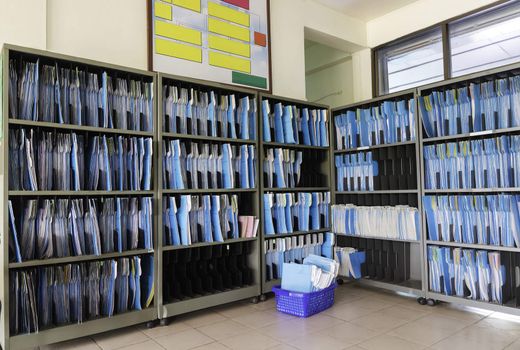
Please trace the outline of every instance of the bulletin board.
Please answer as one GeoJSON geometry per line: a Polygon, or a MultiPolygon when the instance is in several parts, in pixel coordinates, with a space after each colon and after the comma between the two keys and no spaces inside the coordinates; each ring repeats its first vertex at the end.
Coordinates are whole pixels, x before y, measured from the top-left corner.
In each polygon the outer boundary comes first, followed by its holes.
{"type": "Polygon", "coordinates": [[[154,71],[269,91],[271,90],[270,71],[269,6],[269,0],[148,0],[149,46],[149,68],[154,71]]]}

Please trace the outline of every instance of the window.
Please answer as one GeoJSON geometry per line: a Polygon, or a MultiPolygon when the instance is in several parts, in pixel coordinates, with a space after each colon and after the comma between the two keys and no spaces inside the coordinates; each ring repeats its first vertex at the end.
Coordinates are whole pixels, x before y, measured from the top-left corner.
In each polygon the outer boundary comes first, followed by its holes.
{"type": "Polygon", "coordinates": [[[442,80],[444,76],[443,56],[442,35],[440,27],[434,29],[411,38],[388,45],[376,51],[376,59],[378,71],[378,91],[380,95],[399,91],[433,82],[442,80]]]}
{"type": "Polygon", "coordinates": [[[375,89],[378,95],[382,95],[435,82],[513,63],[520,62],[520,0],[511,0],[477,11],[455,20],[449,20],[407,38],[384,45],[374,50],[376,81],[375,89]]]}
{"type": "Polygon", "coordinates": [[[513,1],[450,23],[448,25],[451,54],[451,77],[459,76],[520,61],[520,1],[513,1]]]}

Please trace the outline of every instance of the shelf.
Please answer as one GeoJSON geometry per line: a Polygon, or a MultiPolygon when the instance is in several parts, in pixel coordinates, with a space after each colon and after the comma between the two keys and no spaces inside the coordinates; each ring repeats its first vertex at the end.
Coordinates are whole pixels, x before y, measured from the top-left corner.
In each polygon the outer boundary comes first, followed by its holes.
{"type": "Polygon", "coordinates": [[[7,194],[11,197],[19,196],[20,197],[27,196],[32,197],[36,196],[45,197],[65,196],[67,197],[72,196],[76,197],[87,196],[103,196],[107,197],[128,196],[150,196],[154,194],[154,191],[130,191],[132,190],[124,191],[107,191],[103,190],[89,191],[61,191],[57,190],[47,191],[14,191],[10,190],[7,194]]]}
{"type": "Polygon", "coordinates": [[[350,148],[341,150],[334,150],[334,154],[338,154],[353,153],[357,152],[373,150],[373,149],[386,148],[402,146],[415,144],[417,142],[415,141],[406,141],[404,142],[400,142],[388,144],[384,144],[369,146],[362,146],[354,148],[350,148]]]}
{"type": "Polygon", "coordinates": [[[159,318],[166,318],[195,311],[229,303],[249,298],[258,297],[261,293],[260,286],[258,283],[257,285],[249,286],[212,294],[164,304],[159,312],[159,318]]]}
{"type": "Polygon", "coordinates": [[[115,315],[111,317],[104,317],[86,321],[79,324],[72,324],[41,330],[37,333],[21,334],[10,337],[8,341],[11,349],[27,349],[68,340],[80,338],[91,335],[138,324],[157,319],[157,307],[149,307],[148,309],[131,311],[121,314],[115,315]]]}
{"type": "Polygon", "coordinates": [[[164,189],[162,191],[163,194],[179,194],[183,195],[196,194],[211,194],[216,193],[214,194],[225,193],[253,193],[257,191],[256,189],[248,189],[236,188],[234,189],[184,189],[180,190],[164,189]]]}
{"type": "Polygon", "coordinates": [[[464,248],[471,249],[475,249],[488,250],[497,251],[520,252],[520,248],[515,247],[495,246],[493,245],[475,244],[460,243],[454,242],[449,242],[437,241],[427,240],[427,244],[430,245],[446,246],[464,248]]]}
{"type": "Polygon", "coordinates": [[[270,235],[264,234],[264,240],[270,239],[283,238],[296,236],[310,234],[325,233],[330,232],[330,228],[326,228],[326,229],[313,230],[303,231],[296,231],[291,233],[270,235]]]}
{"type": "Polygon", "coordinates": [[[275,142],[263,142],[263,146],[272,148],[276,148],[297,149],[303,149],[311,150],[328,151],[330,147],[318,146],[307,145],[297,144],[291,144],[275,142]]]}
{"type": "Polygon", "coordinates": [[[14,262],[9,263],[9,269],[16,269],[41,266],[77,263],[81,262],[101,260],[133,256],[148,254],[152,254],[154,249],[138,249],[136,250],[132,250],[121,252],[109,253],[98,255],[91,255],[73,256],[58,258],[40,259],[32,260],[20,263],[14,262]]]}
{"type": "Polygon", "coordinates": [[[371,237],[361,236],[349,235],[334,233],[338,237],[336,238],[343,237],[354,238],[365,239],[382,240],[387,241],[398,242],[402,242],[416,244],[422,243],[418,240],[411,240],[397,239],[382,237],[371,237]]]}
{"type": "Polygon", "coordinates": [[[363,191],[336,191],[335,194],[338,195],[362,194],[392,194],[414,194],[420,192],[416,189],[408,189],[406,190],[383,190],[363,191]]]}
{"type": "Polygon", "coordinates": [[[153,137],[155,133],[148,131],[139,131],[108,128],[88,126],[81,126],[70,124],[63,124],[50,122],[34,121],[18,119],[10,118],[9,121],[9,125],[14,125],[32,127],[40,128],[59,129],[70,131],[83,132],[108,133],[120,135],[138,136],[153,137]]]}
{"type": "Polygon", "coordinates": [[[273,279],[275,280],[266,281],[263,283],[262,288],[262,293],[267,293],[272,292],[272,288],[275,286],[277,286],[281,285],[281,279],[273,279]]]}
{"type": "Polygon", "coordinates": [[[503,192],[520,193],[520,187],[511,188],[510,186],[506,188],[488,188],[466,189],[425,189],[424,192],[426,194],[455,194],[459,193],[463,194],[472,193],[498,193],[503,192]]]}
{"type": "Polygon", "coordinates": [[[257,140],[253,140],[234,138],[219,137],[207,136],[195,135],[164,132],[162,134],[162,138],[175,139],[179,139],[191,141],[197,141],[214,142],[223,143],[244,144],[250,144],[255,145],[257,140]]]}
{"type": "Polygon", "coordinates": [[[515,307],[513,300],[504,305],[497,304],[495,303],[476,300],[455,296],[450,296],[443,294],[429,291],[426,293],[427,297],[436,300],[453,303],[466,306],[480,308],[485,309],[496,312],[512,314],[520,316],[520,308],[515,307]]]}
{"type": "Polygon", "coordinates": [[[264,188],[263,191],[266,192],[274,192],[278,193],[291,192],[330,192],[330,188],[328,187],[298,187],[294,188],[264,188]]]}
{"type": "Polygon", "coordinates": [[[257,237],[251,237],[249,238],[230,239],[223,241],[225,242],[207,242],[195,243],[190,245],[170,246],[166,246],[162,247],[162,251],[171,251],[175,250],[188,249],[201,247],[212,246],[222,245],[243,242],[253,241],[257,240],[257,237]]]}
{"type": "Polygon", "coordinates": [[[427,138],[423,138],[423,143],[427,144],[428,143],[434,143],[438,142],[455,140],[460,139],[476,138],[481,136],[498,135],[512,133],[516,132],[520,132],[520,127],[511,127],[513,128],[508,128],[482,131],[469,133],[453,135],[436,137],[427,138]]]}

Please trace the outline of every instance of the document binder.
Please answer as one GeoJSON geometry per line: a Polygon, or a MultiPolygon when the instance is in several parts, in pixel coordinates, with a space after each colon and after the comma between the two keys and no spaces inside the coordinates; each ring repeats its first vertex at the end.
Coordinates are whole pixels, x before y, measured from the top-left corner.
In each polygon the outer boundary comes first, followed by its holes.
{"type": "Polygon", "coordinates": [[[309,110],[309,107],[301,107],[287,103],[277,102],[266,98],[262,100],[261,107],[261,112],[264,142],[272,142],[291,144],[298,144],[310,146],[329,147],[329,142],[328,129],[329,121],[328,110],[316,108],[309,110]]]}
{"type": "Polygon", "coordinates": [[[415,141],[416,137],[415,114],[415,99],[411,99],[394,101],[385,101],[376,106],[364,108],[358,108],[350,110],[335,116],[334,121],[336,136],[336,149],[340,150],[409,141],[415,141]]]}
{"type": "Polygon", "coordinates": [[[41,64],[39,60],[32,62],[24,60],[9,59],[9,118],[65,124],[84,125],[96,127],[141,131],[153,131],[153,82],[146,82],[139,80],[117,78],[105,71],[98,73],[87,72],[81,68],[67,65],[57,62],[53,65],[41,64]]]}

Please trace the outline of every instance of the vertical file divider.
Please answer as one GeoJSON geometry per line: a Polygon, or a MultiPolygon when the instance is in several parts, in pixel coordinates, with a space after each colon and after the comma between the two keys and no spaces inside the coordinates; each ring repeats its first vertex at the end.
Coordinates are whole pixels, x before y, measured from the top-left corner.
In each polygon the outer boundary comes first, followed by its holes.
{"type": "MultiPolygon", "coordinates": [[[[423,274],[424,278],[423,287],[426,297],[431,299],[485,309],[498,312],[520,315],[520,308],[518,308],[519,290],[509,289],[510,285],[503,287],[505,299],[509,296],[510,300],[504,300],[504,304],[474,300],[467,297],[461,297],[432,291],[428,282],[429,276],[428,246],[449,247],[452,255],[454,248],[469,249],[475,252],[480,250],[489,252],[496,251],[501,252],[502,259],[501,264],[510,268],[510,275],[505,277],[509,284],[518,285],[518,277],[514,270],[519,268],[520,260],[514,258],[520,254],[520,248],[514,246],[510,247],[479,244],[458,243],[453,241],[447,242],[430,240],[428,234],[428,229],[425,210],[421,208],[423,239],[423,274]],[[517,295],[511,295],[508,291],[511,291],[517,295]]],[[[464,140],[475,140],[488,139],[506,135],[518,135],[520,127],[516,126],[511,126],[507,128],[478,131],[471,130],[473,123],[469,124],[471,132],[467,133],[428,137],[422,127],[422,117],[417,111],[421,125],[420,132],[421,194],[430,196],[445,195],[453,196],[462,195],[513,195],[519,191],[518,184],[505,188],[470,188],[427,189],[425,183],[426,176],[424,155],[425,146],[444,144],[464,140]]],[[[469,88],[471,83],[480,83],[519,75],[520,64],[516,63],[509,65],[470,74],[444,81],[423,86],[417,89],[417,103],[420,96],[425,96],[434,91],[444,91],[450,89],[464,87],[469,88]]],[[[498,89],[495,83],[494,90],[498,89]]]]}
{"type": "MultiPolygon", "coordinates": [[[[222,243],[217,242],[207,243],[197,243],[190,246],[167,246],[163,245],[164,226],[162,222],[163,212],[163,198],[184,194],[189,195],[217,194],[224,195],[238,194],[239,202],[247,201],[247,206],[252,212],[260,221],[260,212],[257,199],[260,187],[259,172],[258,111],[255,118],[256,135],[254,140],[248,140],[219,137],[203,137],[196,135],[166,132],[163,128],[163,86],[172,84],[176,86],[189,89],[193,88],[208,91],[215,91],[216,97],[219,102],[222,94],[235,94],[238,102],[238,96],[249,96],[257,99],[257,111],[258,109],[258,98],[256,92],[248,89],[183,77],[159,73],[157,89],[158,110],[157,157],[157,207],[157,223],[158,227],[157,244],[158,248],[157,259],[158,273],[157,277],[158,315],[162,323],[167,323],[168,318],[174,316],[249,298],[256,301],[261,292],[260,268],[260,240],[258,232],[256,238],[249,238],[231,239],[222,243]],[[248,189],[244,190],[240,188],[211,190],[191,189],[169,191],[163,188],[162,175],[163,141],[169,139],[179,139],[184,142],[210,143],[214,145],[226,143],[254,145],[256,154],[256,185],[254,189],[248,189]],[[236,256],[245,258],[249,267],[252,271],[252,284],[238,288],[177,300],[168,300],[165,294],[165,278],[175,279],[175,276],[165,276],[165,254],[198,254],[202,252],[220,252],[224,251],[237,252],[242,248],[243,253],[236,256]]],[[[226,267],[221,264],[218,269],[226,267]]]]}
{"type": "MultiPolygon", "coordinates": [[[[271,192],[277,193],[326,192],[330,192],[331,196],[331,203],[333,203],[331,169],[331,147],[332,141],[330,133],[332,120],[329,106],[317,103],[273,95],[260,92],[258,99],[258,130],[259,168],[258,166],[260,189],[258,199],[258,203],[261,218],[260,223],[260,233],[261,241],[260,260],[262,268],[262,273],[261,277],[262,285],[262,298],[265,299],[265,295],[271,292],[273,286],[281,284],[281,280],[277,279],[267,280],[266,261],[265,257],[267,241],[282,237],[286,238],[288,237],[309,236],[317,233],[325,235],[325,233],[330,232],[330,227],[324,227],[319,230],[300,231],[296,231],[286,234],[265,235],[264,222],[264,194],[271,192]],[[329,124],[327,131],[329,142],[329,147],[313,146],[304,145],[302,140],[299,144],[293,144],[279,143],[272,139],[271,142],[264,142],[264,133],[262,119],[262,100],[268,100],[272,102],[271,105],[280,102],[286,105],[294,105],[298,108],[321,109],[326,109],[329,124]],[[320,156],[321,162],[317,167],[324,178],[325,182],[318,186],[314,186],[290,188],[269,188],[264,182],[263,164],[265,157],[265,148],[273,148],[292,149],[304,152],[314,152],[320,156]]],[[[330,207],[329,209],[329,223],[330,221],[330,207]]],[[[307,162],[307,166],[311,163],[307,162]]]]}
{"type": "MultiPolygon", "coordinates": [[[[359,146],[355,148],[338,149],[334,121],[337,116],[349,110],[354,111],[358,108],[368,108],[379,106],[383,101],[416,100],[416,89],[409,89],[398,93],[394,93],[332,109],[331,124],[331,175],[333,185],[332,192],[333,204],[345,204],[349,203],[361,206],[389,206],[408,204],[419,209],[419,221],[421,212],[420,169],[420,122],[417,111],[417,103],[414,104],[414,113],[416,137],[414,141],[402,141],[394,143],[387,143],[370,146],[359,146]],[[409,147],[413,147],[414,152],[415,172],[414,178],[416,185],[407,184],[405,188],[399,184],[400,179],[392,175],[396,179],[394,186],[390,180],[387,187],[383,181],[378,185],[374,183],[375,191],[349,191],[346,187],[344,191],[338,191],[335,157],[340,155],[370,152],[378,152],[383,155],[389,151],[399,159],[406,154],[398,153],[405,150],[409,154],[409,147]]],[[[390,259],[383,247],[387,247],[389,253],[395,249],[401,250],[399,260],[405,264],[403,282],[395,281],[381,278],[381,272],[371,278],[362,278],[356,281],[361,284],[384,289],[408,293],[420,297],[424,295],[424,281],[425,283],[423,236],[421,229],[418,240],[409,241],[396,239],[358,236],[348,236],[336,233],[336,247],[349,246],[363,250],[367,249],[367,254],[376,259],[384,258],[390,259]]],[[[376,274],[375,266],[369,267],[368,262],[371,259],[367,257],[365,271],[370,274],[376,274]]],[[[379,159],[375,159],[379,164],[379,176],[385,169],[380,165],[388,165],[379,159]]],[[[388,266],[384,265],[379,268],[388,269],[388,266]]]]}
{"type": "MultiPolygon", "coordinates": [[[[1,304],[0,323],[0,344],[3,349],[12,349],[29,348],[68,340],[154,320],[157,319],[157,309],[153,304],[140,310],[131,310],[109,317],[85,318],[82,323],[68,323],[64,325],[54,325],[50,328],[40,328],[39,332],[14,334],[10,329],[9,321],[10,309],[14,306],[10,301],[10,272],[38,268],[42,266],[49,267],[86,262],[104,261],[126,257],[155,255],[157,229],[154,216],[152,219],[153,230],[152,235],[153,249],[141,249],[131,250],[120,253],[116,250],[111,253],[98,255],[67,256],[62,258],[53,258],[42,260],[25,260],[21,263],[9,263],[9,227],[8,200],[22,204],[31,199],[51,199],[55,201],[61,199],[67,200],[81,198],[87,201],[92,198],[114,198],[119,195],[140,198],[144,195],[156,198],[155,191],[94,191],[83,188],[79,191],[69,190],[9,191],[9,182],[8,171],[11,160],[9,156],[9,130],[23,128],[36,130],[35,138],[41,137],[41,130],[68,135],[75,133],[83,135],[86,141],[93,135],[151,137],[155,140],[155,129],[150,132],[102,128],[83,125],[65,124],[9,118],[9,58],[16,58],[22,65],[22,60],[35,61],[39,58],[39,67],[57,64],[61,67],[73,69],[77,67],[85,71],[100,73],[106,70],[112,77],[116,71],[119,76],[129,76],[138,81],[155,82],[155,73],[64,55],[11,45],[4,45],[2,53],[1,78],[2,82],[1,109],[0,115],[2,125],[0,147],[3,157],[3,161],[0,167],[0,175],[4,179],[1,188],[3,197],[1,215],[3,223],[3,231],[0,241],[3,259],[3,266],[0,278],[0,300],[1,304]]],[[[152,160],[152,171],[155,171],[154,166],[156,159],[154,154],[152,160]]],[[[157,185],[156,177],[152,176],[154,183],[153,190],[157,185]]],[[[155,106],[151,118],[155,119],[155,106]]],[[[153,303],[158,303],[155,295],[153,303]]],[[[84,170],[88,173],[88,165],[84,170]]],[[[87,142],[84,148],[88,148],[87,142]]]]}

